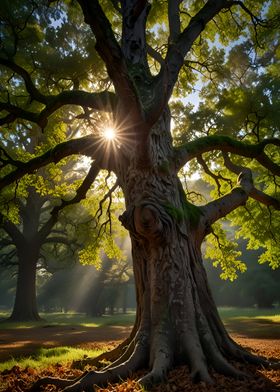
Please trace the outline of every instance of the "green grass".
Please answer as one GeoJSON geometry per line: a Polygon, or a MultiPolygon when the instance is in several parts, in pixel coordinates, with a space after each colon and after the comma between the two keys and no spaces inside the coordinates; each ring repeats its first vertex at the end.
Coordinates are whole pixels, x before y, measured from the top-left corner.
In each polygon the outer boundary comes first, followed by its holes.
{"type": "Polygon", "coordinates": [[[36,354],[29,357],[13,358],[7,361],[0,363],[0,372],[18,366],[24,369],[28,367],[35,369],[41,369],[46,368],[52,365],[58,364],[64,365],[69,364],[73,361],[82,360],[85,356],[94,357],[99,355],[105,351],[99,350],[89,350],[70,347],[66,346],[46,349],[44,348],[39,349],[36,354]]]}
{"type": "Polygon", "coordinates": [[[18,323],[6,321],[4,320],[8,318],[9,314],[8,312],[0,312],[0,329],[25,328],[43,327],[52,326],[61,326],[68,325],[90,327],[117,326],[124,326],[133,325],[135,317],[135,312],[129,312],[126,314],[106,315],[101,317],[88,317],[83,314],[75,313],[39,313],[43,320],[39,322],[20,322],[18,323]]]}
{"type": "Polygon", "coordinates": [[[246,317],[270,317],[275,318],[273,317],[278,317],[278,321],[279,321],[280,315],[280,309],[278,308],[267,309],[251,308],[246,308],[226,307],[220,307],[222,308],[218,308],[219,313],[222,318],[246,317]]]}
{"type": "MultiPolygon", "coordinates": [[[[257,338],[264,339],[271,338],[280,339],[280,309],[235,308],[219,308],[219,313],[229,332],[253,338],[257,338]]],[[[119,314],[111,316],[107,315],[102,317],[94,318],[87,317],[83,314],[73,313],[61,313],[41,314],[45,321],[34,323],[17,323],[1,322],[0,329],[45,327],[58,326],[81,326],[102,328],[104,326],[124,326],[133,325],[136,313],[132,312],[127,314],[119,314]]],[[[44,368],[59,363],[63,365],[70,362],[82,359],[85,355],[92,357],[99,355],[102,351],[87,350],[68,347],[58,347],[47,349],[42,348],[34,355],[27,358],[15,358],[0,364],[0,371],[11,368],[16,365],[22,368],[30,367],[33,368],[44,368]]],[[[1,312],[0,318],[8,318],[8,313],[1,312]]]]}
{"type": "Polygon", "coordinates": [[[228,331],[234,333],[245,336],[245,337],[263,339],[280,339],[280,309],[268,309],[246,308],[220,308],[219,311],[221,317],[228,331]]]}

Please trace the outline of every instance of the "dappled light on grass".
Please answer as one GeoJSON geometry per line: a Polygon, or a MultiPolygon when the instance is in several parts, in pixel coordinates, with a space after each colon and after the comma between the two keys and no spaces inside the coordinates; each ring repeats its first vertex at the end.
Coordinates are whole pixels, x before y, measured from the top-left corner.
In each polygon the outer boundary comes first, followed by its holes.
{"type": "Polygon", "coordinates": [[[77,325],[87,327],[96,327],[98,328],[107,325],[122,325],[124,326],[129,325],[133,325],[135,318],[135,312],[133,311],[125,314],[107,315],[100,317],[89,317],[82,313],[71,312],[67,313],[58,312],[56,313],[39,313],[44,321],[37,322],[10,322],[8,319],[9,313],[2,313],[3,319],[0,324],[0,329],[22,329],[27,328],[46,327],[44,328],[55,326],[77,325]]]}
{"type": "Polygon", "coordinates": [[[11,369],[16,366],[22,369],[28,368],[39,369],[43,369],[58,363],[65,365],[70,366],[73,361],[77,361],[83,359],[87,357],[95,357],[107,350],[105,345],[103,350],[96,350],[76,348],[65,346],[63,347],[47,348],[43,348],[39,349],[37,353],[29,357],[25,358],[14,359],[0,363],[0,372],[2,372],[11,369]]]}
{"type": "MultiPolygon", "coordinates": [[[[37,354],[23,360],[15,360],[6,362],[6,366],[9,370],[3,371],[5,367],[0,367],[0,392],[24,392],[38,379],[45,376],[65,378],[75,378],[82,374],[82,370],[72,368],[72,362],[81,359],[86,355],[93,357],[104,351],[108,351],[113,348],[112,344],[118,342],[99,343],[93,341],[84,345],[78,349],[65,346],[47,349],[40,349],[37,354]],[[89,352],[89,348],[100,348],[89,352]]],[[[166,383],[153,387],[150,392],[228,392],[262,392],[277,391],[277,385],[280,385],[280,370],[268,370],[252,366],[233,363],[236,367],[249,373],[252,377],[244,381],[237,380],[214,373],[210,373],[216,384],[212,386],[202,383],[192,384],[189,370],[187,366],[180,366],[169,372],[166,383]]],[[[242,337],[242,324],[236,324],[236,334],[232,335],[233,339],[253,352],[271,358],[280,359],[280,351],[279,340],[269,340],[269,330],[276,323],[272,322],[267,325],[268,331],[268,338],[264,340],[242,337]]],[[[109,385],[105,388],[97,387],[95,392],[138,392],[143,391],[136,381],[145,373],[141,371],[134,374],[122,383],[109,385]]],[[[256,322],[257,318],[265,314],[268,319],[276,317],[275,313],[279,314],[279,310],[241,309],[223,309],[224,314],[237,318],[239,312],[240,318],[245,318],[245,314],[251,313],[253,318],[247,317],[247,322],[256,322]],[[271,316],[267,315],[270,311],[271,316]]],[[[118,315],[114,316],[107,316],[100,318],[100,323],[127,322],[132,315],[118,315]]],[[[57,388],[49,386],[42,391],[58,392],[57,388]]],[[[81,315],[73,314],[74,319],[79,321],[83,319],[81,315]]],[[[39,329],[46,332],[46,338],[48,335],[48,327],[39,329]]],[[[107,327],[93,329],[97,331],[105,331],[107,327]]],[[[60,314],[60,321],[65,320],[64,314],[60,314]]],[[[86,371],[90,369],[90,365],[85,367],[86,371]]],[[[73,332],[80,331],[76,328],[73,332]]],[[[109,330],[114,331],[115,327],[109,330]]],[[[113,335],[109,338],[114,339],[113,335]]]]}
{"type": "Polygon", "coordinates": [[[237,333],[243,336],[250,337],[258,339],[280,339],[280,318],[279,309],[269,309],[247,308],[219,308],[219,312],[228,331],[232,333],[237,333]]]}

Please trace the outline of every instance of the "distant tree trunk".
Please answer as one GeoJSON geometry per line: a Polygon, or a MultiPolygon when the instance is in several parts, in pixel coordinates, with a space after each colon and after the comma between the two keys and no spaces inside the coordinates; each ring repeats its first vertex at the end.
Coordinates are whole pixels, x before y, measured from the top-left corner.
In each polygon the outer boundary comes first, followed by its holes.
{"type": "Polygon", "coordinates": [[[102,261],[102,267],[96,279],[94,279],[92,287],[86,299],[86,304],[85,304],[87,315],[94,317],[101,316],[104,312],[105,307],[102,301],[102,297],[104,297],[104,289],[105,281],[106,277],[112,266],[112,260],[107,258],[102,261]]]}
{"type": "Polygon", "coordinates": [[[127,283],[123,283],[122,288],[122,313],[125,314],[127,313],[127,303],[128,289],[128,285],[127,283]]]}
{"type": "Polygon", "coordinates": [[[31,244],[30,245],[26,244],[26,245],[18,249],[18,256],[19,264],[18,269],[16,291],[16,295],[13,310],[10,319],[13,321],[37,321],[41,319],[38,312],[36,297],[36,267],[39,255],[39,249],[31,244]]]}

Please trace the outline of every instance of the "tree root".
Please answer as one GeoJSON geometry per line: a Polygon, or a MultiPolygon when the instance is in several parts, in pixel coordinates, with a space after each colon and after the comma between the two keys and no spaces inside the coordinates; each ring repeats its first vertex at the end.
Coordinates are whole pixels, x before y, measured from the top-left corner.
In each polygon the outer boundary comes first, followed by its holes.
{"type": "Polygon", "coordinates": [[[168,371],[169,371],[173,363],[174,351],[173,347],[171,347],[169,334],[159,328],[155,333],[153,338],[152,351],[153,355],[152,356],[152,367],[151,371],[140,379],[138,381],[142,386],[149,389],[152,385],[160,383],[166,380],[168,371]]]}
{"type": "Polygon", "coordinates": [[[88,372],[84,372],[82,375],[77,378],[70,380],[72,379],[63,379],[51,377],[45,377],[35,382],[29,390],[29,392],[37,392],[39,391],[41,386],[48,385],[50,384],[56,386],[60,388],[65,388],[72,385],[76,383],[85,376],[88,372]]]}
{"type": "Polygon", "coordinates": [[[46,377],[39,380],[34,384],[30,390],[30,392],[38,392],[41,386],[51,384],[63,389],[63,391],[71,392],[94,391],[93,384],[104,385],[113,382],[115,382],[122,378],[126,378],[139,369],[145,366],[148,358],[148,343],[144,336],[141,336],[142,339],[137,342],[133,352],[127,361],[113,367],[109,367],[102,371],[92,371],[83,373],[83,375],[78,378],[72,380],[68,380],[57,378],[46,377]]]}
{"type": "MultiPolygon", "coordinates": [[[[124,354],[127,353],[128,347],[129,347],[131,342],[131,338],[127,338],[127,339],[115,348],[110,351],[105,352],[93,358],[89,357],[81,360],[73,361],[71,367],[75,369],[79,369],[81,370],[85,368],[85,366],[89,365],[93,367],[99,368],[105,365],[100,362],[105,361],[110,362],[114,362],[123,357],[124,354]]],[[[131,354],[133,350],[131,350],[130,354],[131,354]]]]}

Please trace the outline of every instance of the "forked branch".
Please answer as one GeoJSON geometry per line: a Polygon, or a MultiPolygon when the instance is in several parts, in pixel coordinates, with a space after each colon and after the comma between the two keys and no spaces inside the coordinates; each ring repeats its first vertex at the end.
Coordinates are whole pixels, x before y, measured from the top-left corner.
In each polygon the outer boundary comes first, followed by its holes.
{"type": "MultiPolygon", "coordinates": [[[[275,208],[276,210],[280,210],[280,200],[277,199],[265,193],[258,189],[254,186],[252,186],[249,195],[251,197],[263,204],[267,206],[271,206],[275,208]]],[[[244,166],[237,165],[231,161],[228,155],[229,154],[223,153],[223,157],[225,166],[231,171],[236,174],[238,174],[245,170],[244,166]]]]}

